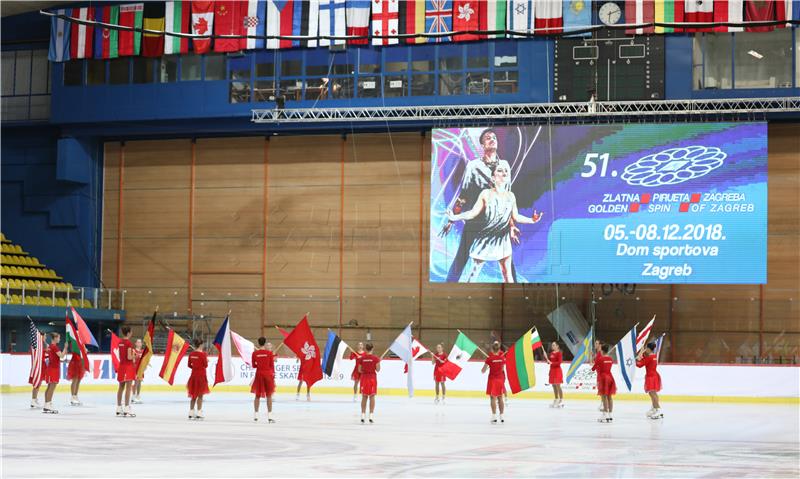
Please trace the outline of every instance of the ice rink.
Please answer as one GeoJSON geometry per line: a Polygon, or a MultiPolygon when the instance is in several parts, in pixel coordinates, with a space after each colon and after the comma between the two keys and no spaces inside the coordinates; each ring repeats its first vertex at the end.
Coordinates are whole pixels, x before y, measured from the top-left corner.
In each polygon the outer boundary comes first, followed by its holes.
{"type": "Polygon", "coordinates": [[[664,403],[665,420],[645,419],[649,401],[617,401],[614,424],[598,424],[597,400],[568,400],[565,409],[550,409],[546,400],[512,399],[503,425],[490,425],[487,399],[449,398],[446,405],[434,405],[432,397],[378,397],[375,425],[360,425],[358,405],[348,396],[318,394],[310,402],[296,401],[293,394],[277,394],[274,409],[275,424],[252,421],[252,396],[244,393],[211,393],[205,407],[205,421],[187,421],[188,403],[183,394],[170,392],[143,393],[144,404],[135,406],[136,418],[114,417],[114,394],[109,393],[83,393],[84,407],[69,407],[67,394],[58,393],[54,402],[61,414],[48,416],[30,408],[27,393],[2,394],[2,477],[58,476],[63,477],[239,477],[243,476],[280,477],[336,476],[345,477],[526,477],[537,476],[586,477],[798,477],[800,473],[800,421],[798,405],[703,403],[664,403]]]}

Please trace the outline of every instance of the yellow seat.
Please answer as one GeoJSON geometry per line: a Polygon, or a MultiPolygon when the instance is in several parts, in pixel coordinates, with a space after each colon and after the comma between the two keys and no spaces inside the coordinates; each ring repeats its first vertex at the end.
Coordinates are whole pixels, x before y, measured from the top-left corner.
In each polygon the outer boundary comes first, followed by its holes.
{"type": "Polygon", "coordinates": [[[6,304],[6,296],[4,295],[0,295],[0,304],[6,304]]]}
{"type": "Polygon", "coordinates": [[[12,295],[11,298],[10,304],[21,304],[22,302],[21,296],[14,294],[16,295],[12,295]]]}
{"type": "Polygon", "coordinates": [[[28,296],[26,295],[24,299],[24,304],[29,305],[35,305],[37,304],[36,297],[34,296],[28,296]]]}
{"type": "Polygon", "coordinates": [[[65,298],[56,298],[56,302],[55,302],[54,306],[61,307],[66,307],[66,302],[65,298]]]}

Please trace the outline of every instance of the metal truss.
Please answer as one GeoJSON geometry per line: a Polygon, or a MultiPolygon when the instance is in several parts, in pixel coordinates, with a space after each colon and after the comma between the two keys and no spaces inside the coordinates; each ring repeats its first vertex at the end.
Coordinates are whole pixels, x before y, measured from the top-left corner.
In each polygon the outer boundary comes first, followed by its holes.
{"type": "Polygon", "coordinates": [[[781,97],[773,98],[716,99],[706,100],[622,101],[599,102],[518,104],[459,105],[376,107],[297,108],[283,109],[252,109],[252,123],[306,123],[400,121],[466,122],[494,120],[548,119],[560,122],[583,119],[626,118],[633,119],[637,118],[663,116],[672,118],[698,116],[706,118],[734,116],[748,117],[754,114],[800,113],[800,97],[781,97]]]}

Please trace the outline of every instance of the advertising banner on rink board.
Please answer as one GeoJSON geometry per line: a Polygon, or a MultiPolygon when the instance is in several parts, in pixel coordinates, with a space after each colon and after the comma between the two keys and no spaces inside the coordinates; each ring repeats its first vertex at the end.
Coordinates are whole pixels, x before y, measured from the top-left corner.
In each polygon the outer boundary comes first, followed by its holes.
{"type": "Polygon", "coordinates": [[[433,129],[432,136],[430,276],[431,282],[621,283],[761,284],[766,282],[767,228],[767,123],[731,123],[622,124],[433,129]]]}

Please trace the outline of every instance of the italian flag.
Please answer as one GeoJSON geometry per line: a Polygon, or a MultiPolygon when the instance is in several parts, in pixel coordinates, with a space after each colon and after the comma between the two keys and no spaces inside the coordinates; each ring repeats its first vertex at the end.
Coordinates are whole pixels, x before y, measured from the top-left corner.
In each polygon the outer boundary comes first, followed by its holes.
{"type": "Polygon", "coordinates": [[[473,342],[463,333],[459,331],[459,334],[454,344],[448,357],[448,362],[442,365],[442,371],[449,379],[454,380],[466,364],[477,349],[477,345],[473,342]]]}
{"type": "Polygon", "coordinates": [[[66,324],[66,343],[70,352],[73,354],[79,354],[81,357],[85,371],[90,371],[90,365],[87,351],[82,340],[81,340],[74,323],[70,318],[68,312],[65,318],[66,324]]]}
{"type": "Polygon", "coordinates": [[[534,340],[538,342],[541,346],[541,341],[539,340],[538,333],[534,336],[533,329],[527,331],[508,351],[506,355],[506,369],[510,388],[512,393],[515,394],[528,389],[535,385],[535,377],[533,351],[534,340]]]}

